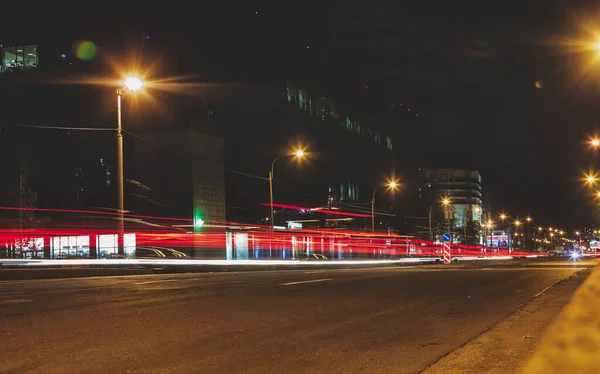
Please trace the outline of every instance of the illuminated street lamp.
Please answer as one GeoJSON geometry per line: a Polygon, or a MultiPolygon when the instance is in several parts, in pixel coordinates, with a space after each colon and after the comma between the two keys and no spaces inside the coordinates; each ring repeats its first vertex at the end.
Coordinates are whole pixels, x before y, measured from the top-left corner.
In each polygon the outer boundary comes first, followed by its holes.
{"type": "Polygon", "coordinates": [[[590,145],[595,148],[598,148],[600,145],[600,139],[598,138],[594,138],[590,139],[590,145]]]}
{"type": "Polygon", "coordinates": [[[589,174],[585,174],[583,180],[587,185],[595,185],[598,180],[598,178],[596,174],[592,173],[587,173],[589,174]]]}
{"type": "Polygon", "coordinates": [[[520,220],[516,219],[514,222],[515,230],[514,236],[517,237],[519,236],[518,229],[522,223],[520,220]]]}
{"type": "Polygon", "coordinates": [[[290,154],[276,157],[272,162],[271,167],[269,174],[269,178],[270,200],[270,218],[271,228],[274,229],[274,224],[273,189],[274,167],[276,161],[283,157],[293,157],[299,160],[303,158],[307,153],[302,149],[297,149],[290,154]]]}
{"type": "MultiPolygon", "coordinates": [[[[375,200],[376,192],[381,186],[377,186],[373,191],[371,204],[372,206],[371,218],[372,224],[372,233],[374,233],[375,223],[375,200]]],[[[394,191],[398,188],[399,184],[397,180],[390,180],[382,187],[387,187],[389,191],[390,190],[394,191]]]]}
{"type": "Polygon", "coordinates": [[[118,201],[119,223],[119,234],[123,235],[124,229],[124,214],[125,210],[124,205],[124,164],[123,149],[122,126],[122,121],[121,98],[124,94],[125,91],[133,93],[140,91],[144,87],[144,82],[139,77],[131,75],[125,78],[122,83],[122,87],[117,88],[116,92],[117,94],[117,146],[118,182],[117,186],[118,190],[118,201]]]}
{"type": "Polygon", "coordinates": [[[450,197],[446,196],[442,198],[441,203],[444,208],[444,214],[445,214],[447,230],[451,230],[450,223],[450,213],[449,208],[450,210],[451,201],[450,197]]]}
{"type": "MultiPolygon", "coordinates": [[[[493,226],[493,221],[489,220],[488,220],[486,224],[482,225],[489,230],[487,232],[490,236],[490,241],[491,239],[491,233],[493,226]]],[[[489,247],[490,245],[490,244],[487,239],[487,234],[486,237],[486,242],[489,247]]]]}

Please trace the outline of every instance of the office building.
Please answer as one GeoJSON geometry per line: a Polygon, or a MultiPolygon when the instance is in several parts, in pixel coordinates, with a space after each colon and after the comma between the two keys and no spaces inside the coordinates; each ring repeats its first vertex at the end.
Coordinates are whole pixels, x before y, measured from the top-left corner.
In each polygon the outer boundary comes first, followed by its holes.
{"type": "MultiPolygon", "coordinates": [[[[421,173],[421,197],[431,217],[433,229],[439,231],[447,230],[455,232],[456,236],[461,236],[465,237],[463,242],[479,243],[482,212],[482,188],[481,177],[478,171],[470,170],[446,169],[423,169],[421,173]],[[472,236],[469,241],[467,236],[472,236]]],[[[440,236],[438,231],[435,237],[440,236]]]]}

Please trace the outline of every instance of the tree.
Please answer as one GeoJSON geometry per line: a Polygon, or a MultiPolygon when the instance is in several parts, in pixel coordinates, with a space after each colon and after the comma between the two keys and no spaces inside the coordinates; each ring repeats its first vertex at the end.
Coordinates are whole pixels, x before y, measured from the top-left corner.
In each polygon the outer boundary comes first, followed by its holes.
{"type": "Polygon", "coordinates": [[[18,194],[18,202],[20,210],[19,222],[21,229],[24,223],[32,223],[36,222],[36,217],[35,213],[32,209],[37,208],[38,195],[29,187],[28,178],[29,170],[26,166],[25,160],[21,162],[20,172],[18,194]]]}
{"type": "Polygon", "coordinates": [[[457,229],[458,234],[462,237],[461,243],[468,245],[479,245],[480,243],[481,231],[481,227],[479,222],[471,220],[468,220],[464,226],[457,229]]]}
{"type": "Polygon", "coordinates": [[[456,225],[456,220],[452,214],[448,215],[444,207],[440,206],[434,207],[430,208],[432,209],[431,223],[433,238],[433,240],[441,240],[441,236],[446,232],[452,233],[456,225]]]}

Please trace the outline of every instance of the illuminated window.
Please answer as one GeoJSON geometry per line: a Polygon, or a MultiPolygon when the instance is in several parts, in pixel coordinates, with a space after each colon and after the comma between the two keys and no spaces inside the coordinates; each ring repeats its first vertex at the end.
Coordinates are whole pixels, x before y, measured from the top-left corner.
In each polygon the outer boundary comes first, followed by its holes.
{"type": "Polygon", "coordinates": [[[381,142],[381,138],[379,133],[375,133],[374,139],[376,144],[380,144],[381,142]]]}
{"type": "Polygon", "coordinates": [[[96,235],[97,251],[97,258],[109,258],[114,256],[118,254],[118,238],[116,234],[111,234],[107,235],[96,235]]]}
{"type": "Polygon", "coordinates": [[[17,70],[19,69],[37,67],[39,61],[38,56],[37,45],[28,45],[24,46],[15,46],[2,48],[2,59],[0,62],[0,72],[17,70]]]}
{"type": "Polygon", "coordinates": [[[312,106],[311,100],[309,96],[306,92],[302,90],[298,90],[298,103],[300,108],[307,111],[311,111],[311,104],[312,106]]]}
{"type": "Polygon", "coordinates": [[[394,149],[393,148],[392,138],[391,136],[387,136],[387,148],[390,150],[394,149]]]}

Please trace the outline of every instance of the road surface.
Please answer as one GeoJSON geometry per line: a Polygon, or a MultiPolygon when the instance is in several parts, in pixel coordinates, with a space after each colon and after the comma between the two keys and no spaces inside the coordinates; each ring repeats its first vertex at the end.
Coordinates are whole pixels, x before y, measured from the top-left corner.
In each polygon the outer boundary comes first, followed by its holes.
{"type": "Polygon", "coordinates": [[[0,373],[116,373],[123,372],[198,373],[317,373],[417,373],[494,326],[545,290],[561,281],[581,283],[593,262],[574,263],[553,261],[503,264],[451,265],[348,269],[115,276],[62,279],[0,281],[0,373]]]}

